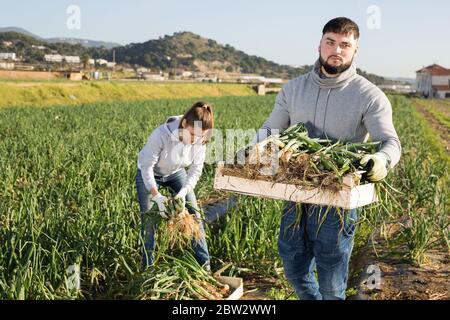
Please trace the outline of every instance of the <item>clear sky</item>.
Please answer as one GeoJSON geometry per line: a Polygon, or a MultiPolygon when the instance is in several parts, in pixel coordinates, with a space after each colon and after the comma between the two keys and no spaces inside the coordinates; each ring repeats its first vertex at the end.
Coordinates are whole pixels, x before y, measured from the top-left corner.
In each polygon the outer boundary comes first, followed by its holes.
{"type": "Polygon", "coordinates": [[[359,24],[361,33],[359,56],[356,61],[357,66],[369,72],[385,76],[415,77],[415,71],[425,65],[437,63],[450,69],[450,0],[421,1],[349,0],[334,1],[254,0],[225,1],[205,0],[131,0],[125,1],[107,0],[0,0],[0,27],[17,26],[43,37],[73,37],[116,42],[123,44],[142,42],[179,31],[191,31],[205,37],[213,39],[222,44],[229,44],[249,54],[254,54],[279,63],[294,65],[312,64],[318,56],[317,49],[323,25],[332,18],[339,16],[347,16],[359,24]],[[67,13],[69,5],[77,5],[80,11],[79,28],[68,28],[67,23],[73,16],[73,12],[67,13]]]}

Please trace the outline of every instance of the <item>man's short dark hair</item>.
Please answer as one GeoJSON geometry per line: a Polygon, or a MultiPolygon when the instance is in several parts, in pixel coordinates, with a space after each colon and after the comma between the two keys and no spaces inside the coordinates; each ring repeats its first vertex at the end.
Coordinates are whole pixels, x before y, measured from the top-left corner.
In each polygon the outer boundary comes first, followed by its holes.
{"type": "Polygon", "coordinates": [[[323,36],[326,33],[330,32],[339,34],[344,35],[348,35],[353,34],[355,39],[359,39],[359,28],[357,24],[353,21],[345,17],[340,17],[330,20],[324,27],[322,32],[323,36]]]}

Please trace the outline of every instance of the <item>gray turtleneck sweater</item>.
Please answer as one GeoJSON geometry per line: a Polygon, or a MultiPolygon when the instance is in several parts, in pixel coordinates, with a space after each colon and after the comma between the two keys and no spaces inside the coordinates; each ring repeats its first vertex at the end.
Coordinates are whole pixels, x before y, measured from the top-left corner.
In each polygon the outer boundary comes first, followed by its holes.
{"type": "Polygon", "coordinates": [[[390,102],[384,93],[372,83],[356,73],[356,67],[353,65],[337,77],[331,78],[321,77],[319,60],[312,71],[296,78],[285,84],[277,97],[273,111],[262,127],[270,133],[270,129],[277,129],[281,132],[290,126],[300,122],[305,124],[311,137],[318,137],[347,142],[360,142],[367,141],[369,134],[373,141],[381,141],[382,145],[379,150],[387,155],[390,159],[390,164],[392,168],[399,162],[401,151],[401,145],[392,121],[392,110],[390,102]]]}

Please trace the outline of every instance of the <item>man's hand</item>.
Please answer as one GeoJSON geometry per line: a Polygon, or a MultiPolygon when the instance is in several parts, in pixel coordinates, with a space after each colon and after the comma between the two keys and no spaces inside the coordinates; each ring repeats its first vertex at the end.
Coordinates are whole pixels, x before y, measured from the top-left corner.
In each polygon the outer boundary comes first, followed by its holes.
{"type": "Polygon", "coordinates": [[[156,195],[151,198],[151,200],[157,204],[160,216],[166,219],[168,218],[166,214],[166,210],[165,203],[167,201],[167,197],[166,197],[158,192],[156,195]]]}
{"type": "Polygon", "coordinates": [[[186,187],[182,187],[184,188],[181,188],[177,195],[176,194],[175,199],[182,199],[183,207],[185,206],[186,200],[186,196],[189,191],[190,190],[186,187]]]}
{"type": "Polygon", "coordinates": [[[366,168],[363,169],[367,170],[365,175],[367,179],[372,182],[376,182],[382,180],[387,176],[388,170],[388,159],[386,155],[382,152],[378,152],[370,155],[366,155],[360,160],[360,164],[366,168]]]}

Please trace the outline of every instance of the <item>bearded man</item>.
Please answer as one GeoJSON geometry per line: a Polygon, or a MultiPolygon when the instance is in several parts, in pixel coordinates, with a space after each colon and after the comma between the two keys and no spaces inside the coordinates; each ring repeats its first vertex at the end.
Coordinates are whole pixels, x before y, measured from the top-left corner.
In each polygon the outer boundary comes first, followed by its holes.
{"type": "MultiPolygon", "coordinates": [[[[389,100],[380,89],[357,73],[353,62],[358,50],[359,29],[356,23],[344,16],[330,20],[324,27],[318,50],[320,55],[312,71],[296,78],[285,84],[276,99],[274,108],[254,141],[260,140],[268,135],[275,129],[281,132],[290,126],[300,122],[305,124],[311,137],[316,138],[326,138],[334,141],[355,142],[365,142],[370,136],[372,140],[381,142],[379,149],[375,154],[362,157],[361,163],[369,168],[367,174],[368,180],[375,182],[385,178],[389,169],[393,168],[399,161],[401,153],[401,145],[392,121],[392,109],[389,100]]],[[[301,299],[345,299],[348,275],[348,266],[353,246],[358,214],[356,209],[346,210],[315,205],[287,202],[282,214],[278,243],[279,253],[282,259],[285,275],[301,299]],[[299,224],[297,219],[300,214],[299,224]]]]}

